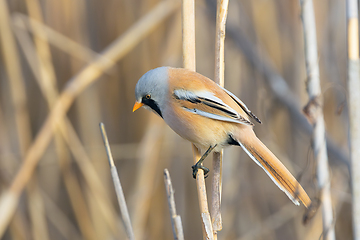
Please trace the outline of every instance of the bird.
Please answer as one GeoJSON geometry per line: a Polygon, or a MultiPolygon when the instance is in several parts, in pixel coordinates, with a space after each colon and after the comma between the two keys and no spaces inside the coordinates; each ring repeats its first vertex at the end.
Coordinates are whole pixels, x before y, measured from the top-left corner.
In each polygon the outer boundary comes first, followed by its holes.
{"type": "Polygon", "coordinates": [[[183,138],[193,143],[196,147],[205,151],[199,161],[192,167],[194,178],[198,169],[203,169],[207,175],[208,169],[202,165],[202,162],[211,151],[218,152],[230,145],[240,146],[254,162],[262,168],[271,179],[289,198],[296,205],[300,205],[300,201],[307,209],[311,204],[311,200],[301,185],[289,171],[273,153],[258,139],[253,130],[254,122],[262,123],[237,96],[201,74],[187,69],[164,66],[147,71],[138,81],[135,88],[135,103],[133,107],[133,112],[142,107],[153,112],[162,118],[171,129],[183,138]]]}

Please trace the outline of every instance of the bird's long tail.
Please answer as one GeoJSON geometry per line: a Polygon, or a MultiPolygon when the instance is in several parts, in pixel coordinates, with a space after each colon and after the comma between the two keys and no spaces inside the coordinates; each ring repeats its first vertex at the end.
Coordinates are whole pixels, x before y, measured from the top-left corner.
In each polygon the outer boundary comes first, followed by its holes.
{"type": "Polygon", "coordinates": [[[292,200],[294,204],[299,205],[300,200],[307,209],[310,205],[311,201],[307,194],[300,184],[280,161],[254,134],[254,137],[244,139],[238,143],[244,150],[267,174],[280,189],[292,200]]]}

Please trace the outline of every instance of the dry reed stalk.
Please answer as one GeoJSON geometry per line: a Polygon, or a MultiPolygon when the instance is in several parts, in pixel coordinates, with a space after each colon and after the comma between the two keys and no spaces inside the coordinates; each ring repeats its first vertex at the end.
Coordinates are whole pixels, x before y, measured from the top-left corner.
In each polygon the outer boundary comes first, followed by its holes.
{"type": "Polygon", "coordinates": [[[182,38],[183,60],[183,67],[193,71],[196,71],[196,62],[195,39],[195,1],[191,0],[182,0],[182,34],[183,32],[182,38]]]}
{"type": "MultiPolygon", "coordinates": [[[[215,74],[214,81],[221,86],[224,87],[224,74],[225,70],[224,45],[225,38],[226,22],[228,10],[228,0],[217,0],[216,26],[215,47],[215,74]]],[[[222,181],[222,164],[223,150],[219,153],[213,153],[213,170],[212,193],[212,204],[211,209],[212,223],[214,234],[214,238],[217,239],[217,232],[222,230],[221,203],[222,181]]]]}
{"type": "Polygon", "coordinates": [[[168,169],[164,169],[164,180],[167,197],[168,202],[171,221],[173,231],[173,235],[175,240],[184,240],[183,228],[182,227],[181,216],[177,215],[175,202],[174,193],[170,176],[168,169]]]}
{"type": "MultiPolygon", "coordinates": [[[[209,213],[207,196],[206,189],[205,180],[203,171],[198,171],[197,175],[196,176],[197,188],[199,204],[202,223],[203,237],[204,239],[208,240],[213,240],[214,238],[214,233],[212,228],[211,219],[210,213],[209,213]]],[[[201,156],[201,152],[193,144],[193,148],[194,162],[196,163],[198,159],[200,159],[201,156]]]]}
{"type": "Polygon", "coordinates": [[[359,240],[360,238],[360,160],[360,128],[359,124],[360,120],[360,97],[359,92],[360,88],[359,63],[359,34],[358,5],[358,1],[354,0],[347,0],[347,28],[348,34],[347,38],[348,44],[348,93],[349,117],[350,127],[349,131],[350,137],[350,147],[351,169],[352,203],[352,209],[353,233],[354,239],[359,240]]]}
{"type": "Polygon", "coordinates": [[[222,166],[223,150],[220,152],[213,153],[213,157],[212,190],[211,212],[212,221],[212,225],[214,234],[214,239],[217,239],[217,231],[221,231],[222,229],[221,203],[222,185],[222,166]]]}
{"type": "Polygon", "coordinates": [[[304,111],[314,128],[312,141],[312,145],[314,152],[314,156],[317,163],[317,180],[321,195],[323,223],[323,229],[324,239],[329,240],[335,240],[334,222],[330,188],[330,179],[328,161],[325,132],[325,124],[323,115],[321,89],[318,61],[316,29],[315,16],[314,17],[313,2],[310,0],[300,0],[301,10],[301,15],[303,23],[303,27],[305,58],[307,74],[307,79],[306,86],[309,97],[309,101],[304,110],[304,111]]]}
{"type": "MultiPolygon", "coordinates": [[[[164,1],[159,3],[156,7],[136,23],[126,32],[111,44],[101,53],[101,57],[97,58],[85,67],[68,82],[64,90],[54,105],[54,107],[37,136],[34,142],[28,151],[23,164],[17,174],[9,189],[3,193],[0,199],[0,209],[3,211],[0,217],[0,237],[2,236],[16,208],[21,192],[28,181],[31,177],[40,158],[44,152],[50,141],[59,119],[62,119],[69,108],[72,104],[76,96],[97,79],[103,72],[112,67],[114,62],[120,59],[133,49],[136,45],[150,33],[167,17],[177,9],[178,5],[178,1],[164,1]]],[[[5,3],[2,0],[0,3],[5,3]]]]}
{"type": "Polygon", "coordinates": [[[215,45],[215,74],[214,81],[221,86],[224,87],[224,80],[225,64],[225,60],[224,53],[225,47],[224,42],[225,44],[226,19],[227,21],[228,7],[229,1],[227,0],[218,0],[217,3],[216,24],[215,45]]]}
{"type": "MultiPolygon", "coordinates": [[[[182,0],[182,27],[183,37],[182,35],[183,43],[183,67],[191,70],[196,71],[195,39],[195,0],[182,0]]],[[[208,206],[204,176],[204,171],[197,171],[196,177],[198,196],[200,210],[202,222],[203,238],[206,239],[213,239],[213,233],[210,215],[208,208],[208,206]]],[[[201,156],[200,150],[194,145],[192,145],[194,160],[195,164],[201,156]]]]}
{"type": "Polygon", "coordinates": [[[121,218],[123,222],[127,235],[130,240],[134,240],[135,239],[128,210],[121,184],[116,167],[114,163],[111,151],[110,146],[104,124],[100,122],[100,128],[105,147],[110,167],[111,174],[115,189],[121,214],[121,218]]]}

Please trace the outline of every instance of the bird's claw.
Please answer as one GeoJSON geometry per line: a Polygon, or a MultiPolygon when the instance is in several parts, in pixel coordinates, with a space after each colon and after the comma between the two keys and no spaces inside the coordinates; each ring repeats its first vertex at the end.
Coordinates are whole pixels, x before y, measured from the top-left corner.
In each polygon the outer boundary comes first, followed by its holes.
{"type": "Polygon", "coordinates": [[[204,177],[207,178],[208,176],[208,174],[210,170],[202,165],[200,165],[196,164],[192,166],[193,173],[192,174],[194,179],[196,179],[196,175],[199,169],[202,169],[204,172],[204,177]]]}

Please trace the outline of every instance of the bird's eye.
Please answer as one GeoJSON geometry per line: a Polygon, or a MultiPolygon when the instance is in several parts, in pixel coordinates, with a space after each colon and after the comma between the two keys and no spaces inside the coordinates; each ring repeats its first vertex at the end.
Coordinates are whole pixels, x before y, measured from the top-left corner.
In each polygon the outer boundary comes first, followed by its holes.
{"type": "Polygon", "coordinates": [[[145,97],[146,99],[150,99],[151,97],[150,93],[149,95],[148,93],[145,97]]]}

